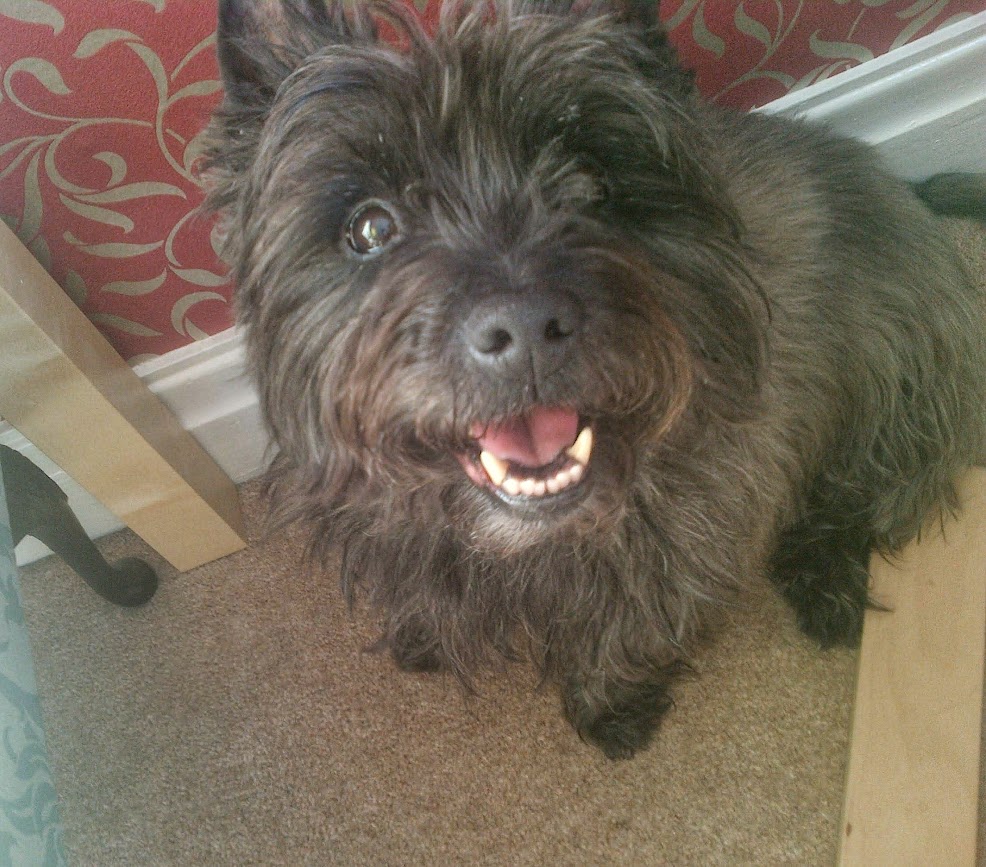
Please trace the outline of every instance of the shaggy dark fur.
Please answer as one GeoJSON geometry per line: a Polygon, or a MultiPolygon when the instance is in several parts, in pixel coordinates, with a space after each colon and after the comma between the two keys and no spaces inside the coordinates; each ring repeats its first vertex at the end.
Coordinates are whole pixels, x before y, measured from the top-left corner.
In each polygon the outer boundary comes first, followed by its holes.
{"type": "Polygon", "coordinates": [[[562,692],[565,712],[580,733],[613,757],[628,757],[647,742],[670,701],[667,689],[714,612],[752,575],[770,568],[806,631],[825,644],[857,641],[866,600],[869,551],[894,552],[915,536],[929,511],[953,509],[955,477],[983,454],[986,365],[981,300],[929,211],[905,185],[885,174],[870,149],[808,125],[761,114],[740,115],[702,104],[667,41],[651,0],[449,2],[436,34],[426,34],[398,3],[220,2],[219,52],[227,95],[212,124],[209,170],[238,290],[238,310],[267,421],[276,439],[280,515],[310,523],[318,552],[341,549],[343,589],[351,597],[362,587],[383,613],[386,645],[407,670],[451,670],[466,683],[478,665],[527,655],[562,692]],[[564,452],[584,427],[592,431],[591,457],[578,462],[564,452]],[[484,450],[528,491],[480,463],[484,450]]]}

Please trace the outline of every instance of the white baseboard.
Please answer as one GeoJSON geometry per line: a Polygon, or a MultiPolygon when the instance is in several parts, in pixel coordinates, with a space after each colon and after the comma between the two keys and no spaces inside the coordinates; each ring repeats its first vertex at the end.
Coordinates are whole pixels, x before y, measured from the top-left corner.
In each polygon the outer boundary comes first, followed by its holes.
{"type": "Polygon", "coordinates": [[[269,461],[270,442],[262,421],[257,394],[247,374],[244,349],[240,331],[233,328],[219,334],[136,366],[133,370],[145,383],[177,416],[185,429],[191,432],[224,471],[237,483],[251,479],[262,473],[269,461]]]}
{"type": "MultiPolygon", "coordinates": [[[[802,116],[825,123],[835,130],[876,145],[892,169],[906,178],[919,179],[943,171],[986,171],[986,13],[980,13],[838,76],[784,96],[761,110],[802,116]]],[[[245,374],[243,349],[239,330],[233,329],[137,366],[135,370],[236,483],[258,476],[266,466],[269,442],[263,427],[256,393],[245,374]]],[[[121,523],[15,431],[0,429],[0,442],[22,451],[48,471],[68,493],[71,505],[91,536],[97,537],[121,528],[121,523]]],[[[24,564],[48,553],[44,545],[26,538],[17,549],[18,561],[24,564]]]]}
{"type": "Polygon", "coordinates": [[[857,138],[875,146],[893,172],[912,181],[943,172],[986,172],[986,12],[976,14],[837,76],[783,96],[761,110],[804,117],[825,124],[837,132],[857,138]]]}

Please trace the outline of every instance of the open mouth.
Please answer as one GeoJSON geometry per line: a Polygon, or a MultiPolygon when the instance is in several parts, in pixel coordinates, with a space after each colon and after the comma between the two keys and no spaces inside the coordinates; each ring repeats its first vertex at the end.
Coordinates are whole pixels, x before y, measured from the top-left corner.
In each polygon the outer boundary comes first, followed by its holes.
{"type": "Polygon", "coordinates": [[[476,484],[511,500],[544,500],[572,492],[584,482],[592,454],[594,437],[592,427],[582,423],[575,409],[554,407],[533,407],[522,414],[487,424],[474,423],[470,431],[474,448],[457,456],[470,479],[476,484]]]}

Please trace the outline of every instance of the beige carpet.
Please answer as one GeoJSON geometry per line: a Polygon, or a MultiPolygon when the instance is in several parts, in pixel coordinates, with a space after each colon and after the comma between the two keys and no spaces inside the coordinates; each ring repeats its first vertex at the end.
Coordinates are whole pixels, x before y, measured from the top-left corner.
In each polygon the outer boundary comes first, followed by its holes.
{"type": "MultiPolygon", "coordinates": [[[[254,483],[241,491],[254,542],[248,550],[189,573],[177,575],[127,531],[100,542],[111,559],[139,552],[161,568],[162,587],[143,610],[124,611],[102,601],[63,565],[52,560],[22,570],[22,586],[71,863],[78,865],[624,865],[827,865],[835,859],[855,667],[851,651],[818,651],[795,630],[791,613],[766,589],[735,615],[725,631],[701,654],[698,676],[678,685],[676,705],[651,749],[629,763],[610,763],[579,741],[562,718],[554,692],[535,690],[531,674],[521,667],[483,680],[480,697],[469,701],[444,677],[402,675],[386,657],[362,652],[377,634],[364,611],[350,618],[340,601],[335,574],[309,575],[299,567],[303,539],[297,531],[257,540],[264,505],[254,483]]],[[[965,226],[960,233],[974,262],[986,263],[986,237],[965,226]]]]}

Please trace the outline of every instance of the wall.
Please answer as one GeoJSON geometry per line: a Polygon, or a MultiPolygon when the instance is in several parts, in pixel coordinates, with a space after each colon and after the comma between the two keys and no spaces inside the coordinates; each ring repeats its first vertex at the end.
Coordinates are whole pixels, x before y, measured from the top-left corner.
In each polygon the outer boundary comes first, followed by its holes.
{"type": "MultiPolygon", "coordinates": [[[[102,4],[81,0],[0,0],[0,214],[126,359],[136,362],[157,356],[227,329],[232,323],[231,288],[214,250],[211,223],[194,212],[202,196],[194,170],[198,133],[221,95],[214,57],[214,5],[196,0],[116,0],[102,4]]],[[[711,99],[744,109],[757,106],[866,61],[986,7],[986,0],[747,0],[741,4],[716,0],[665,0],[662,11],[685,63],[697,71],[699,87],[711,99]]],[[[417,0],[423,14],[434,17],[439,0],[417,0]]]]}

